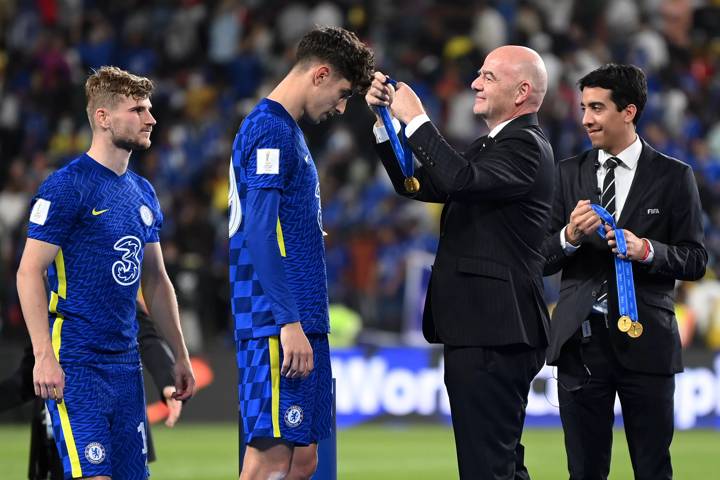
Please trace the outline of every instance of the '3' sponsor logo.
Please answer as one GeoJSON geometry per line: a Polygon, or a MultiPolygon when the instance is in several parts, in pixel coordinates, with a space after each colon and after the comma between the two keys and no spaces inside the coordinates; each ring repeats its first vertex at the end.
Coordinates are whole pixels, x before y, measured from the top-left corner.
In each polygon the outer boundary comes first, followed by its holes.
{"type": "Polygon", "coordinates": [[[142,245],[139,239],[134,236],[125,236],[118,240],[114,245],[113,249],[122,253],[121,259],[113,263],[112,268],[112,273],[113,277],[118,284],[125,286],[135,283],[140,277],[140,256],[142,245]]]}

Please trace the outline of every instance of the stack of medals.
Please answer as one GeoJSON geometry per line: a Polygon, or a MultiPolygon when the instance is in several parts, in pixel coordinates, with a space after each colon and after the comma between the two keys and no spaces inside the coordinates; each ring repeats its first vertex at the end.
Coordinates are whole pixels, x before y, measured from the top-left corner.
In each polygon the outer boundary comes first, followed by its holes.
{"type": "MultiPolygon", "coordinates": [[[[620,316],[617,325],[620,331],[626,333],[632,338],[637,338],[641,336],[643,332],[643,326],[639,321],[636,300],[631,260],[619,258],[616,254],[615,259],[615,268],[619,310],[620,316]]],[[[627,246],[623,230],[618,228],[612,215],[599,205],[593,204],[591,206],[604,223],[608,223],[615,232],[618,255],[627,256],[627,246]]],[[[605,240],[605,231],[602,224],[598,229],[598,234],[605,240]]]]}
{"type": "MultiPolygon", "coordinates": [[[[392,124],[392,121],[388,107],[377,107],[377,110],[381,117],[392,147],[404,176],[404,187],[407,192],[412,194],[417,193],[420,189],[420,184],[418,179],[413,175],[414,167],[411,148],[409,148],[404,132],[404,127],[401,128],[402,144],[392,124]]],[[[387,77],[386,83],[396,86],[397,82],[389,77],[387,77]]]]}

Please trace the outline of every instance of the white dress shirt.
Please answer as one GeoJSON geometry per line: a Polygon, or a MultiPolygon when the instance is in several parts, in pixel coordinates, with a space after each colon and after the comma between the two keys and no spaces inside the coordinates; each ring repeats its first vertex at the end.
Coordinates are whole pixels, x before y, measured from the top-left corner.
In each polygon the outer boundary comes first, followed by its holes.
{"type": "MultiPolygon", "coordinates": [[[[416,132],[419,127],[430,121],[429,117],[425,114],[420,114],[413,118],[406,126],[405,131],[406,136],[409,137],[416,132]]],[[[381,143],[389,139],[384,125],[380,125],[378,126],[374,126],[373,130],[377,143],[381,143]]],[[[490,138],[494,138],[507,125],[514,119],[510,119],[495,126],[488,135],[490,138]]],[[[395,132],[399,134],[400,128],[400,123],[396,118],[392,117],[392,121],[395,132]]]]}
{"type": "MultiPolygon", "coordinates": [[[[624,150],[617,155],[613,155],[603,150],[598,151],[598,161],[600,165],[596,172],[598,190],[601,191],[607,171],[605,164],[609,158],[614,157],[620,161],[615,169],[615,201],[616,211],[614,217],[616,221],[620,218],[623,209],[627,199],[637,168],[638,161],[642,151],[642,143],[639,136],[636,135],[635,141],[624,150]]],[[[560,239],[564,252],[568,255],[573,254],[579,247],[566,242],[565,235],[566,226],[560,231],[560,239]]],[[[650,249],[650,253],[643,263],[650,263],[654,256],[654,250],[650,241],[649,243],[650,249]]]]}

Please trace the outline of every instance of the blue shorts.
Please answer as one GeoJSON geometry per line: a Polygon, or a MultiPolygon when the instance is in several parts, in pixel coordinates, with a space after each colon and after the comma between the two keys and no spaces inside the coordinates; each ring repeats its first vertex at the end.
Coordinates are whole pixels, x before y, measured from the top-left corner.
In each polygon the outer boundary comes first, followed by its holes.
{"type": "Polygon", "coordinates": [[[64,400],[59,403],[52,400],[45,401],[52,420],[56,444],[63,463],[65,479],[98,476],[107,476],[115,480],[131,480],[146,479],[149,475],[147,464],[146,418],[142,371],[140,364],[89,365],[64,365],[65,379],[64,400]]]}
{"type": "Polygon", "coordinates": [[[258,438],[279,438],[297,446],[305,446],[331,436],[332,379],[327,334],[307,335],[314,354],[314,369],[306,379],[289,379],[279,374],[283,356],[278,336],[241,340],[237,344],[237,360],[239,371],[239,407],[246,445],[258,438]]]}

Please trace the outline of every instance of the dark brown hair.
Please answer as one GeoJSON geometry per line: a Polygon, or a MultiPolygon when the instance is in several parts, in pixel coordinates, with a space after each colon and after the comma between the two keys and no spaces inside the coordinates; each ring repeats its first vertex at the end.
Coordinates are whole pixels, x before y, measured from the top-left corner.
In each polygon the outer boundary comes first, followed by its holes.
{"type": "Polygon", "coordinates": [[[374,69],[374,54],[354,33],[340,27],[325,26],[317,27],[304,35],[299,44],[297,51],[297,64],[304,64],[317,59],[328,63],[337,70],[340,75],[351,83],[353,90],[361,93],[367,90],[371,82],[374,69]]]}

